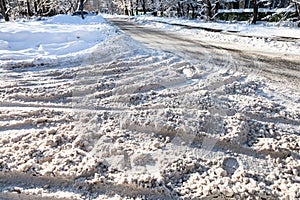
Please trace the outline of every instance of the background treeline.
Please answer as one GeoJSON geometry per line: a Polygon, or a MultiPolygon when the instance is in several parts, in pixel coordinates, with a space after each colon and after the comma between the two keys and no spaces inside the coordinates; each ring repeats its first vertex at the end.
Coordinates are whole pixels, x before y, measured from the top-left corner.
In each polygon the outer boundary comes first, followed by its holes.
{"type": "Polygon", "coordinates": [[[205,18],[212,19],[219,9],[222,2],[218,0],[202,0],[200,1],[192,0],[136,0],[115,0],[111,1],[107,1],[107,10],[111,13],[116,12],[121,13],[127,15],[131,15],[144,14],[149,13],[155,15],[171,17],[183,17],[192,19],[201,18],[205,18]]]}
{"type": "Polygon", "coordinates": [[[113,1],[105,0],[106,5],[104,7],[106,12],[112,13],[124,14],[126,15],[149,14],[170,17],[183,17],[189,19],[198,19],[210,21],[224,15],[224,19],[228,19],[247,20],[253,23],[263,18],[267,20],[300,20],[300,0],[111,0],[113,1]]]}
{"type": "Polygon", "coordinates": [[[10,19],[15,19],[34,16],[51,16],[59,14],[68,14],[74,12],[77,8],[78,4],[78,0],[0,0],[0,8],[2,17],[7,21],[10,19]]]}
{"type": "MultiPolygon", "coordinates": [[[[266,19],[282,19],[286,20],[290,19],[294,20],[300,20],[300,0],[85,0],[85,8],[91,11],[104,12],[112,14],[136,15],[143,14],[150,14],[155,16],[174,17],[181,17],[189,19],[213,20],[220,16],[227,20],[244,20],[248,18],[253,23],[263,18],[266,19]],[[278,9],[283,10],[279,13],[278,9]]],[[[58,14],[72,14],[78,7],[79,0],[0,0],[1,17],[8,21],[10,19],[15,19],[34,16],[52,16],[58,14]]]]}

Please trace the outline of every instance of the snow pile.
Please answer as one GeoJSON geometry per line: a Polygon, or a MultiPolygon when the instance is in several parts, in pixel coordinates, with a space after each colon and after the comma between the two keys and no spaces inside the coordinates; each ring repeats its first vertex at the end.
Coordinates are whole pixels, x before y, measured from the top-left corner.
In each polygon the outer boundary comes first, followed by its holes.
{"type": "Polygon", "coordinates": [[[16,22],[0,23],[0,66],[10,66],[18,64],[25,65],[43,65],[68,62],[66,63],[78,62],[85,58],[93,49],[110,36],[116,35],[116,29],[109,25],[100,15],[94,16],[90,16],[83,20],[79,17],[64,15],[58,15],[44,20],[36,21],[16,22]]]}
{"type": "Polygon", "coordinates": [[[248,33],[254,36],[280,36],[291,37],[300,39],[299,32],[300,32],[299,28],[282,27],[278,27],[277,23],[272,23],[258,24],[254,25],[243,22],[237,22],[233,23],[227,22],[207,22],[196,20],[186,20],[178,18],[166,18],[150,16],[136,16],[134,19],[137,21],[155,25],[159,27],[162,27],[160,23],[175,25],[184,25],[194,27],[212,29],[222,31],[237,32],[244,33],[248,33]]]}

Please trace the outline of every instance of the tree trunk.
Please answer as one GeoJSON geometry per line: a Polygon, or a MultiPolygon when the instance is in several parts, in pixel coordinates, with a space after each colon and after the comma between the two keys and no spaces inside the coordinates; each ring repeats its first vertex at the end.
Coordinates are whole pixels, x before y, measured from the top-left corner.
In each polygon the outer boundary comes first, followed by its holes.
{"type": "Polygon", "coordinates": [[[139,2],[140,1],[136,0],[136,5],[135,10],[136,8],[135,12],[137,16],[138,14],[138,12],[139,2]]]}
{"type": "Polygon", "coordinates": [[[146,0],[143,0],[142,2],[142,6],[144,15],[146,14],[146,0]]]}
{"type": "Polygon", "coordinates": [[[84,8],[84,0],[79,0],[78,10],[83,10],[84,8]]]}
{"type": "Polygon", "coordinates": [[[39,3],[35,0],[34,3],[34,10],[35,14],[38,14],[38,5],[39,3]]]}
{"type": "Polygon", "coordinates": [[[0,6],[1,12],[5,20],[5,21],[9,21],[9,17],[7,13],[7,9],[5,0],[0,0],[0,6]]]}
{"type": "Polygon", "coordinates": [[[190,11],[190,4],[188,4],[187,7],[187,16],[185,16],[189,19],[193,18],[189,15],[190,11]]]}
{"type": "Polygon", "coordinates": [[[130,11],[131,16],[135,16],[134,15],[133,3],[132,0],[130,0],[130,4],[131,12],[130,11]]]}
{"type": "Polygon", "coordinates": [[[129,16],[129,12],[127,4],[127,1],[125,0],[122,1],[124,6],[124,11],[125,13],[124,14],[128,16],[129,16]]]}
{"type": "Polygon", "coordinates": [[[209,20],[210,21],[212,17],[212,6],[210,0],[207,0],[207,20],[209,20]]]}
{"type": "Polygon", "coordinates": [[[192,19],[196,19],[195,7],[191,4],[192,12],[192,19]]]}
{"type": "Polygon", "coordinates": [[[214,11],[214,15],[216,15],[217,14],[220,7],[220,2],[218,1],[216,1],[214,11]]]}
{"type": "Polygon", "coordinates": [[[256,24],[258,16],[258,11],[259,7],[256,0],[252,0],[253,4],[253,15],[251,23],[254,24],[256,24]]]}
{"type": "Polygon", "coordinates": [[[296,8],[296,12],[298,17],[299,23],[298,21],[298,26],[300,29],[300,3],[295,3],[296,8]]]}
{"type": "Polygon", "coordinates": [[[296,3],[295,1],[296,13],[298,17],[298,20],[300,20],[300,3],[296,3]]]}
{"type": "Polygon", "coordinates": [[[30,1],[28,0],[26,0],[27,6],[27,15],[28,17],[32,16],[32,13],[30,7],[30,1]]]}
{"type": "Polygon", "coordinates": [[[182,17],[181,5],[179,1],[178,3],[177,12],[178,17],[182,17]]]}

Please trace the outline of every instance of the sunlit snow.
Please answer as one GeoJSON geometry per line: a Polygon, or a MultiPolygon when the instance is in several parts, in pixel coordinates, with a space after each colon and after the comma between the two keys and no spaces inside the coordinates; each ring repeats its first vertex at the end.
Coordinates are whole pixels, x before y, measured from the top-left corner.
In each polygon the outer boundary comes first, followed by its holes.
{"type": "MultiPolygon", "coordinates": [[[[0,23],[0,66],[10,66],[18,64],[23,64],[37,65],[49,63],[72,62],[80,62],[97,47],[101,47],[103,41],[107,39],[112,38],[116,35],[117,29],[113,27],[100,15],[94,16],[90,16],[83,20],[81,18],[68,15],[60,15],[48,18],[43,18],[39,20],[31,20],[7,22],[0,23]]],[[[209,23],[204,22],[170,18],[163,18],[147,16],[140,16],[135,18],[136,21],[145,25],[167,30],[177,31],[194,34],[204,39],[209,39],[224,42],[234,42],[238,44],[240,48],[254,47],[261,48],[268,48],[275,52],[290,53],[295,53],[299,52],[300,29],[289,27],[278,27],[268,24],[251,25],[244,23],[217,23],[213,22],[209,23]],[[185,29],[173,25],[175,24],[187,25],[192,27],[209,28],[217,30],[223,33],[212,33],[199,29],[185,29]],[[276,40],[279,37],[292,38],[295,40],[290,42],[276,40]],[[232,34],[222,34],[229,31],[232,34]],[[253,36],[252,38],[244,37],[246,36],[253,36]]],[[[104,17],[112,17],[107,15],[104,17]]]]}
{"type": "Polygon", "coordinates": [[[2,66],[21,63],[33,63],[38,64],[47,62],[51,62],[62,59],[69,59],[70,62],[74,60],[80,61],[80,59],[91,52],[93,47],[95,47],[111,35],[114,35],[115,29],[108,25],[107,23],[100,15],[96,16],[91,16],[83,20],[81,18],[67,15],[60,15],[40,20],[7,22],[8,23],[0,23],[0,63],[2,66]]]}

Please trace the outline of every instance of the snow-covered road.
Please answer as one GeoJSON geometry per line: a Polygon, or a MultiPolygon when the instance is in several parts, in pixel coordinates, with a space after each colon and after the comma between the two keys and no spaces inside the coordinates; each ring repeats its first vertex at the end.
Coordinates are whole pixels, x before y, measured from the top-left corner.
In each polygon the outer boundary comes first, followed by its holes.
{"type": "MultiPolygon", "coordinates": [[[[228,67],[228,65],[234,65],[238,66],[236,70],[245,70],[249,72],[250,70],[259,71],[261,75],[267,73],[268,78],[283,79],[288,83],[291,81],[295,84],[296,88],[299,88],[300,76],[300,54],[296,53],[278,53],[271,49],[253,48],[246,48],[238,42],[221,42],[217,40],[208,40],[200,35],[189,34],[191,33],[169,31],[165,29],[141,25],[132,20],[117,18],[109,18],[110,21],[134,39],[144,44],[148,47],[164,51],[170,52],[192,63],[196,66],[200,63],[203,67],[204,63],[211,68],[214,67],[218,70],[223,67],[228,67]]],[[[286,42],[288,42],[289,38],[286,38],[286,42]]],[[[227,34],[225,31],[224,36],[227,34]]],[[[243,35],[238,37],[244,37],[243,35]]],[[[140,48],[143,48],[142,44],[140,48]]]]}

